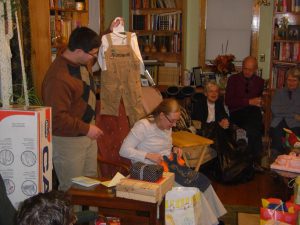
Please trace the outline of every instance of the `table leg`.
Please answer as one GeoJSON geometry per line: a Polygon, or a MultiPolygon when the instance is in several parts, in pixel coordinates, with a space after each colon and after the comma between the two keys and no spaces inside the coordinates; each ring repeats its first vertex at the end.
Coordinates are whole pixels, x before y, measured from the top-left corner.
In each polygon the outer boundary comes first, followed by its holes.
{"type": "Polygon", "coordinates": [[[186,155],[186,154],[188,154],[183,151],[182,155],[185,161],[186,166],[190,168],[190,165],[188,159],[186,155]]]}
{"type": "Polygon", "coordinates": [[[204,158],[205,152],[206,154],[207,148],[209,146],[201,146],[201,151],[200,149],[201,153],[199,159],[195,168],[195,171],[198,171],[199,169],[201,164],[202,164],[204,158]]]}

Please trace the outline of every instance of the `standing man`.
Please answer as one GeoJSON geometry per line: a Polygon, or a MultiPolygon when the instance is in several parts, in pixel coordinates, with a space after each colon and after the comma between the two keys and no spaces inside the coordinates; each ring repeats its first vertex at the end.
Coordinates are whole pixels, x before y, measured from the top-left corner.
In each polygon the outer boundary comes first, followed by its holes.
{"type": "Polygon", "coordinates": [[[95,109],[96,103],[95,90],[95,86],[92,75],[91,68],[86,67],[97,58],[100,41],[98,34],[86,27],[81,27],[75,29],[70,36],[67,48],[61,55],[57,57],[49,68],[44,79],[42,89],[42,95],[45,106],[52,106],[53,130],[53,160],[54,166],[59,182],[59,190],[67,191],[71,184],[71,178],[78,176],[97,176],[97,144],[96,139],[100,137],[103,133],[95,124],[95,109]]]}
{"type": "Polygon", "coordinates": [[[264,80],[256,75],[256,72],[258,67],[256,58],[251,56],[247,56],[243,61],[242,68],[242,72],[238,74],[230,76],[227,84],[225,98],[225,102],[229,109],[231,122],[232,122],[247,131],[248,143],[249,149],[253,156],[253,164],[254,168],[258,171],[262,171],[260,164],[262,148],[262,136],[263,132],[261,107],[262,105],[262,96],[264,85],[264,80]]]}

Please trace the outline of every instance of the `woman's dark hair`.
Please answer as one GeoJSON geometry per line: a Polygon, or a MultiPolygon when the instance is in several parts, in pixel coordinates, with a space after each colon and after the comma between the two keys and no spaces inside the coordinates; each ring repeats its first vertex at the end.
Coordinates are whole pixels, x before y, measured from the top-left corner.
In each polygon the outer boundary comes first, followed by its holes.
{"type": "Polygon", "coordinates": [[[20,225],[67,225],[71,224],[75,221],[75,217],[71,206],[68,200],[64,196],[63,192],[54,191],[47,193],[40,193],[37,195],[27,199],[20,205],[17,215],[17,224],[20,225]]]}
{"type": "Polygon", "coordinates": [[[73,51],[77,49],[81,49],[85,52],[88,52],[95,48],[99,48],[100,46],[100,38],[98,34],[94,31],[87,27],[80,27],[73,30],[69,38],[69,41],[68,46],[69,50],[73,51]]]}

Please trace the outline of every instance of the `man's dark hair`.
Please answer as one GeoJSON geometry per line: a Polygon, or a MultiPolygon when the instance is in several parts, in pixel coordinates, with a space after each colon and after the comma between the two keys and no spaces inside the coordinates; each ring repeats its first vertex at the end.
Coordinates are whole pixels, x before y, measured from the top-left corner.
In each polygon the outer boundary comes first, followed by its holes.
{"type": "Polygon", "coordinates": [[[69,41],[68,46],[69,50],[73,51],[77,49],[81,49],[85,52],[89,52],[91,50],[95,48],[99,48],[100,46],[100,38],[98,34],[94,31],[87,27],[80,27],[73,30],[69,38],[69,41]]]}
{"type": "Polygon", "coordinates": [[[53,191],[48,193],[40,193],[37,195],[27,199],[20,205],[17,215],[17,224],[20,225],[67,225],[71,224],[75,221],[75,217],[73,213],[72,208],[68,200],[65,198],[63,193],[57,191],[53,191]]]}

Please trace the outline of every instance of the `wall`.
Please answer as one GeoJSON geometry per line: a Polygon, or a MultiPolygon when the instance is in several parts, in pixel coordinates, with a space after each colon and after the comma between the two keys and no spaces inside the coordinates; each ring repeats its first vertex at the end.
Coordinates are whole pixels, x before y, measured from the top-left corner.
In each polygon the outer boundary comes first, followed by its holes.
{"type": "MultiPolygon", "coordinates": [[[[107,29],[110,25],[111,22],[115,17],[122,16],[123,5],[123,1],[121,0],[105,0],[104,7],[104,14],[105,18],[104,23],[104,29],[107,29]]],[[[128,7],[127,9],[129,10],[128,7]]]]}
{"type": "Polygon", "coordinates": [[[199,8],[199,0],[187,0],[187,8],[186,6],[187,11],[185,15],[186,15],[186,21],[185,28],[186,26],[185,36],[184,41],[185,39],[184,48],[184,57],[185,59],[184,64],[185,64],[184,68],[189,70],[193,67],[199,66],[198,65],[198,60],[199,42],[198,44],[199,38],[199,25],[200,21],[199,8]]]}
{"type": "Polygon", "coordinates": [[[271,5],[269,6],[261,6],[260,9],[260,26],[259,31],[258,56],[261,54],[265,54],[265,62],[259,62],[259,68],[263,68],[263,78],[265,79],[269,78],[270,70],[270,65],[271,49],[272,29],[273,5],[274,1],[271,1],[271,5]]]}

